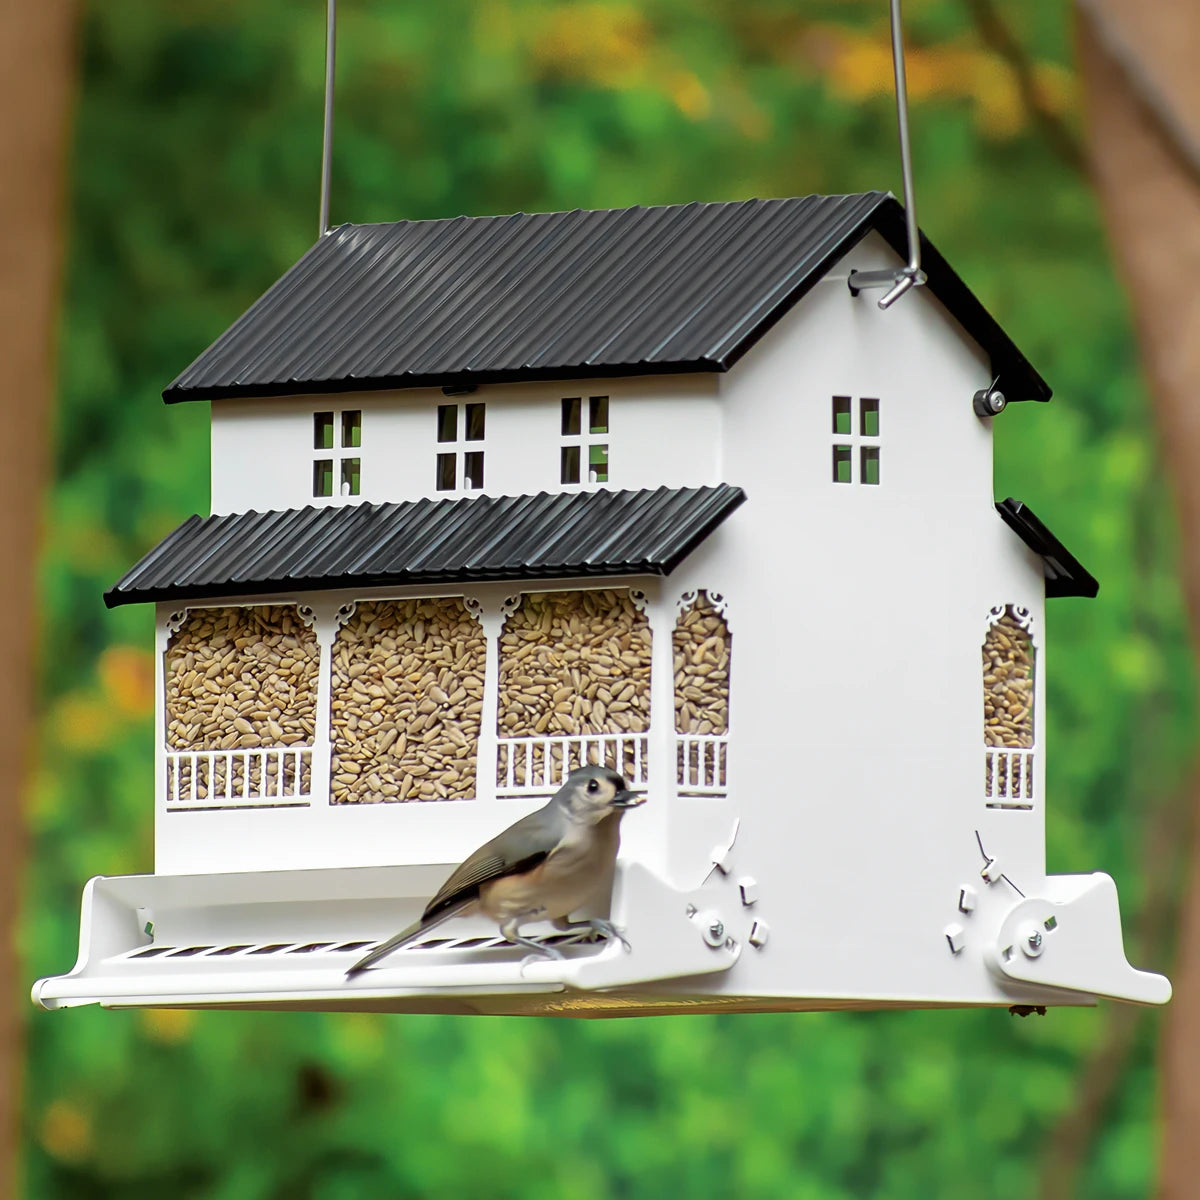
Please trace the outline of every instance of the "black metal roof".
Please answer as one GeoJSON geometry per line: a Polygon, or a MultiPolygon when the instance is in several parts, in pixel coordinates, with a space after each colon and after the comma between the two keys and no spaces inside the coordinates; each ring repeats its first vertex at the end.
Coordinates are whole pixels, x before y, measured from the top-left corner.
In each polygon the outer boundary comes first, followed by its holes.
{"type": "Polygon", "coordinates": [[[109,608],[132,602],[270,592],[427,583],[653,574],[666,576],[747,498],[741,488],[724,485],[697,488],[587,492],[340,506],[189,518],[140,561],[104,597],[109,608]]]}
{"type": "Polygon", "coordinates": [[[1099,583],[1078,561],[1025,504],[1010,497],[996,504],[996,508],[1005,521],[1029,548],[1042,557],[1045,569],[1046,597],[1064,597],[1068,596],[1094,598],[1098,593],[1099,583]]]}
{"type": "MultiPolygon", "coordinates": [[[[904,257],[907,253],[903,208],[890,193],[861,194],[450,219],[341,226],[329,232],[164,391],[167,401],[496,382],[728,370],[845,253],[873,229],[904,257]]],[[[930,289],[970,336],[989,354],[999,386],[1009,400],[1048,400],[1051,389],[923,235],[922,260],[930,289]]]]}

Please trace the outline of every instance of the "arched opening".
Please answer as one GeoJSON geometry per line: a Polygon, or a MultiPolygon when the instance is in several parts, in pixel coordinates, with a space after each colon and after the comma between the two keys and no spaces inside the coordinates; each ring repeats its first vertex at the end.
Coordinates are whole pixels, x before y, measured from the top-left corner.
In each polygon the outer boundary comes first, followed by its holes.
{"type": "Polygon", "coordinates": [[[166,797],[169,805],[215,808],[309,803],[318,672],[318,640],[295,606],[230,606],[189,610],[173,629],[165,654],[166,797]]]}
{"type": "Polygon", "coordinates": [[[588,762],[606,764],[621,772],[633,787],[647,783],[650,700],[651,632],[637,595],[628,590],[598,589],[591,590],[529,593],[509,601],[500,640],[499,663],[497,794],[536,794],[555,790],[569,771],[588,762]]]}
{"type": "Polygon", "coordinates": [[[682,795],[725,795],[726,786],[731,640],[722,597],[702,590],[683,598],[673,634],[675,732],[677,736],[676,763],[678,792],[682,795]]]}
{"type": "Polygon", "coordinates": [[[1035,696],[1035,650],[1030,630],[1031,618],[1027,610],[1010,604],[991,610],[982,650],[985,763],[985,799],[988,807],[1029,809],[1034,800],[1035,696]]]}

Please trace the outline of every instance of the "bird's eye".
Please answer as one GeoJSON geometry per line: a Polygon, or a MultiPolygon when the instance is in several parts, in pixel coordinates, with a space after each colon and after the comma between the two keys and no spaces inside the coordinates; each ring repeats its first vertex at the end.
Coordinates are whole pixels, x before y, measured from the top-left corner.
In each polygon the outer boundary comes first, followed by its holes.
{"type": "Polygon", "coordinates": [[[588,782],[587,789],[591,793],[595,793],[600,788],[597,780],[593,779],[588,782]]]}

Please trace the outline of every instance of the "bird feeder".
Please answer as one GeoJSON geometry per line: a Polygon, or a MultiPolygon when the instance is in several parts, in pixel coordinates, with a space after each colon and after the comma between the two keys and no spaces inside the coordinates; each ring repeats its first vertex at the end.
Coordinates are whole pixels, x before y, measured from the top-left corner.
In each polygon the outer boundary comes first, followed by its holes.
{"type": "Polygon", "coordinates": [[[167,403],[211,403],[212,513],[187,519],[110,589],[106,603],[156,606],[155,873],[92,879],[84,889],[78,964],[35,985],[37,1003],[582,1015],[932,1006],[1090,1004],[1099,996],[1161,1004],[1170,984],[1125,962],[1115,886],[1107,875],[1046,875],[1045,601],[1096,595],[1097,583],[1024,502],[992,497],[992,423],[1050,388],[928,241],[912,295],[885,311],[863,289],[907,271],[906,211],[889,193],[341,226],[326,235],[164,391],[167,403]],[[415,917],[460,859],[553,793],[575,765],[607,763],[649,800],[626,818],[608,912],[631,947],[530,927],[564,956],[526,964],[485,919],[454,920],[349,981],[346,967],[415,917]]]}

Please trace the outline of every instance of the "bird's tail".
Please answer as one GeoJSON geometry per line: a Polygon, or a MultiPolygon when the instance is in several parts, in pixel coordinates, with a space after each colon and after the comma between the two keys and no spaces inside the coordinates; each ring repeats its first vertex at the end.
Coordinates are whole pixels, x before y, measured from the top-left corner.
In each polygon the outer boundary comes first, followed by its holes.
{"type": "Polygon", "coordinates": [[[346,978],[352,978],[363,972],[395,950],[411,943],[430,930],[440,925],[445,921],[457,915],[475,901],[473,897],[469,897],[456,904],[450,906],[431,917],[423,917],[370,951],[354,964],[346,972],[346,978]]]}

